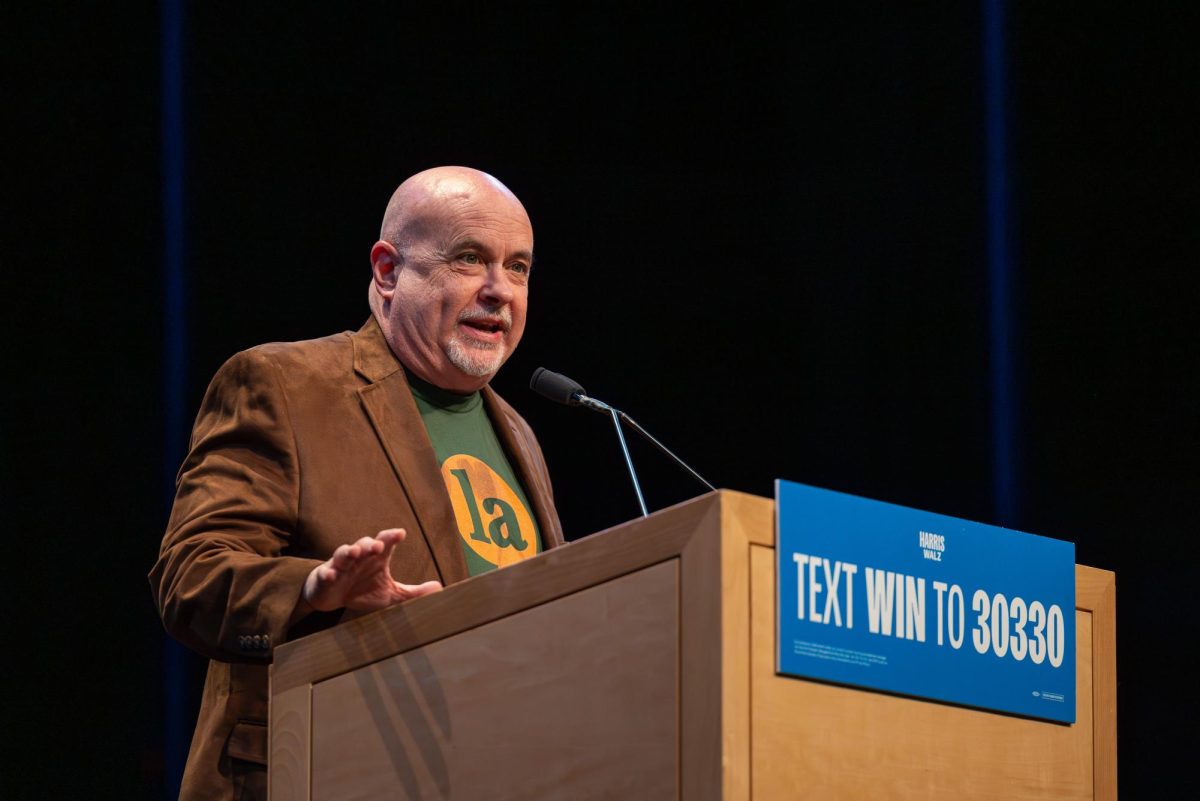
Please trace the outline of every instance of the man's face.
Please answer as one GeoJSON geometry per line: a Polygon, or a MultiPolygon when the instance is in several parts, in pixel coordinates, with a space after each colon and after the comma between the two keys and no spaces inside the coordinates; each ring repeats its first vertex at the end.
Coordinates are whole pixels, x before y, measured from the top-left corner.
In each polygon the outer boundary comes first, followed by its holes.
{"type": "Polygon", "coordinates": [[[395,285],[389,310],[389,344],[410,370],[429,383],[454,392],[469,393],[485,385],[516,348],[523,334],[533,245],[532,229],[523,208],[512,197],[486,189],[430,201],[404,232],[396,250],[395,285]]]}

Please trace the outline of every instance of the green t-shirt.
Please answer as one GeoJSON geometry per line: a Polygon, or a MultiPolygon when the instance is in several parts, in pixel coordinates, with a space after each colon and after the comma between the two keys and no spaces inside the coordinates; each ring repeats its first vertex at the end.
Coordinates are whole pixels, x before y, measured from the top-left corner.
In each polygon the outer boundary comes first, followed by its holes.
{"type": "Polygon", "coordinates": [[[474,576],[530,557],[542,551],[540,534],[525,492],[510,463],[487,415],[480,391],[464,397],[433,386],[408,373],[409,385],[433,446],[454,511],[465,553],[469,575],[474,576]]]}

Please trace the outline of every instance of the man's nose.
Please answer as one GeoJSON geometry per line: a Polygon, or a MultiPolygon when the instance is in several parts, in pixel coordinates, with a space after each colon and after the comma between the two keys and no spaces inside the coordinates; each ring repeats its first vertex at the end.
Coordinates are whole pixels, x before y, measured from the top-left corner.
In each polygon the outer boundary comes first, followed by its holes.
{"type": "Polygon", "coordinates": [[[501,264],[491,264],[485,275],[485,281],[480,292],[481,299],[490,304],[497,305],[505,305],[512,301],[514,293],[513,286],[508,272],[501,264]]]}

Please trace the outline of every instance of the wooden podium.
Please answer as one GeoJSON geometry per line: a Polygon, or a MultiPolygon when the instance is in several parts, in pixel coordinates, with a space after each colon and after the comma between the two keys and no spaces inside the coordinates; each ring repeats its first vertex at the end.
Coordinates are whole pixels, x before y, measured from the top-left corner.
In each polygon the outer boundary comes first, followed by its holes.
{"type": "Polygon", "coordinates": [[[277,648],[271,674],[270,795],[272,801],[355,799],[713,799],[1115,799],[1116,795],[1115,575],[1077,566],[1077,724],[1066,726],[775,675],[774,503],[767,499],[721,490],[416,600],[277,648]]]}

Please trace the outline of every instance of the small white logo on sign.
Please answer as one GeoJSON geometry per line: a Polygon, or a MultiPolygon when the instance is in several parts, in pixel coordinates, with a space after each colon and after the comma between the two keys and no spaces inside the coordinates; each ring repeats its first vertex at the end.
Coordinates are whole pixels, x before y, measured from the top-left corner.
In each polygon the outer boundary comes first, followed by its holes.
{"type": "Polygon", "coordinates": [[[943,553],[945,552],[945,539],[944,535],[934,533],[925,531],[919,531],[919,544],[925,559],[933,561],[941,561],[943,553]]]}

